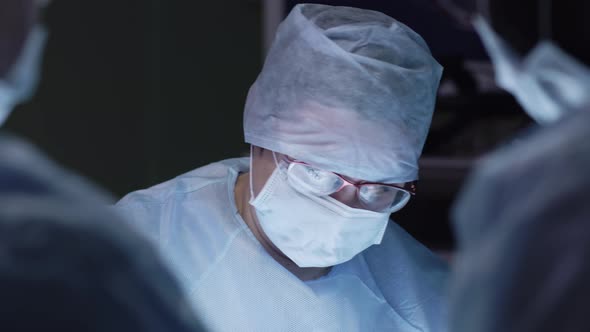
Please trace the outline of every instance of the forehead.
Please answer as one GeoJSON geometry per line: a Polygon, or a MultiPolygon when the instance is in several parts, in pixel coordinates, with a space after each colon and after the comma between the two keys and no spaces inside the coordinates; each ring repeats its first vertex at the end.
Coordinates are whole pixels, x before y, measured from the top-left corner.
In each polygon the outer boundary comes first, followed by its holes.
{"type": "MultiPolygon", "coordinates": [[[[394,106],[390,109],[375,113],[375,117],[368,117],[357,107],[353,109],[344,103],[336,100],[318,102],[309,98],[295,108],[275,114],[276,120],[272,122],[273,126],[272,131],[276,137],[275,141],[267,143],[265,147],[285,154],[325,170],[344,175],[373,182],[390,183],[397,183],[415,179],[417,171],[413,161],[421,148],[421,144],[414,134],[408,132],[413,126],[414,119],[403,120],[394,106]]],[[[371,103],[367,102],[367,108],[371,108],[371,103]]]]}
{"type": "Polygon", "coordinates": [[[337,130],[338,128],[333,125],[337,125],[342,128],[354,128],[355,124],[359,122],[359,118],[358,113],[348,109],[345,105],[337,106],[338,105],[330,106],[314,102],[308,101],[297,110],[298,115],[304,119],[314,120],[314,122],[325,126],[323,128],[337,130]]]}
{"type": "Polygon", "coordinates": [[[367,117],[364,113],[369,113],[362,110],[357,110],[345,105],[326,105],[315,102],[307,102],[298,110],[292,121],[303,121],[309,132],[314,134],[314,138],[320,142],[331,140],[330,143],[337,144],[342,150],[346,150],[355,145],[362,148],[369,149],[378,142],[386,140],[389,136],[387,132],[390,130],[400,130],[390,125],[391,119],[386,119],[384,115],[376,115],[372,117],[367,117]]]}
{"type": "Polygon", "coordinates": [[[396,131],[400,134],[402,130],[396,126],[392,126],[388,121],[368,118],[357,111],[351,110],[345,107],[329,106],[308,102],[305,106],[299,109],[297,117],[305,122],[305,130],[307,135],[300,135],[309,141],[305,141],[305,154],[291,153],[289,157],[305,162],[315,167],[340,174],[351,179],[360,180],[369,180],[360,178],[348,167],[342,170],[342,166],[354,164],[368,171],[376,164],[371,160],[387,152],[388,148],[387,144],[391,141],[391,132],[396,131]],[[329,159],[323,158],[329,155],[329,159]]]}

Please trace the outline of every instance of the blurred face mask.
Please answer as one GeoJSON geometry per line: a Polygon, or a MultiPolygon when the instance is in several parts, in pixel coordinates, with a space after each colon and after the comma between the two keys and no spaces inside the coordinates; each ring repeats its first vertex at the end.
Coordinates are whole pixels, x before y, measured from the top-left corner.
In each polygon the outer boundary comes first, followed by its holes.
{"type": "Polygon", "coordinates": [[[47,34],[45,30],[39,26],[35,26],[29,34],[21,52],[12,67],[4,78],[0,78],[0,125],[4,123],[9,114],[15,106],[31,97],[36,87],[39,77],[40,65],[47,34]]]}
{"type": "Polygon", "coordinates": [[[570,56],[549,40],[542,41],[522,59],[494,32],[492,28],[483,17],[479,16],[474,20],[474,25],[483,42],[489,54],[495,69],[497,84],[514,95],[525,110],[538,123],[544,124],[556,121],[567,112],[578,110],[590,105],[590,95],[587,90],[590,85],[590,70],[574,58],[570,56]]]}
{"type": "Polygon", "coordinates": [[[377,212],[350,207],[329,196],[316,196],[297,190],[297,185],[288,175],[288,164],[285,160],[278,162],[273,152],[276,168],[256,198],[252,193],[250,203],[255,209],[260,225],[267,236],[280,250],[300,267],[329,267],[345,262],[372,245],[380,243],[385,232],[391,211],[383,212],[377,212]]]}

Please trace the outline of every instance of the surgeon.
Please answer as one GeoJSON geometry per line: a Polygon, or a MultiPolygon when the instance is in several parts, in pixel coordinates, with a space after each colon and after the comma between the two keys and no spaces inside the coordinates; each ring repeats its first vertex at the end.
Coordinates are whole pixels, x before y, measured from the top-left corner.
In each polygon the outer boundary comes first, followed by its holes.
{"type": "Polygon", "coordinates": [[[432,253],[390,220],[390,214],[402,208],[415,193],[419,158],[430,124],[442,68],[433,58],[421,37],[405,25],[379,12],[346,7],[304,4],[295,6],[280,26],[261,73],[249,91],[244,112],[245,141],[251,144],[251,158],[230,159],[208,165],[151,188],[130,193],[116,207],[160,247],[163,254],[175,268],[194,304],[213,331],[445,331],[446,320],[443,292],[447,274],[446,266],[432,253]]]}
{"type": "MultiPolygon", "coordinates": [[[[148,242],[123,224],[119,217],[105,210],[106,196],[87,182],[55,165],[28,143],[16,137],[0,134],[0,331],[103,331],[120,332],[203,331],[176,281],[148,242]]],[[[36,84],[46,32],[38,21],[41,9],[48,1],[18,0],[1,0],[0,5],[0,125],[4,121],[15,106],[32,95],[36,84]]]]}
{"type": "Polygon", "coordinates": [[[532,0],[517,2],[505,0],[479,1],[474,25],[488,51],[495,70],[497,84],[513,94],[524,109],[539,124],[519,137],[513,144],[503,147],[485,158],[475,170],[454,209],[455,226],[459,243],[452,279],[450,331],[465,332],[511,332],[588,331],[588,315],[587,302],[590,297],[590,262],[587,257],[590,250],[590,48],[589,2],[582,0],[532,0]]]}

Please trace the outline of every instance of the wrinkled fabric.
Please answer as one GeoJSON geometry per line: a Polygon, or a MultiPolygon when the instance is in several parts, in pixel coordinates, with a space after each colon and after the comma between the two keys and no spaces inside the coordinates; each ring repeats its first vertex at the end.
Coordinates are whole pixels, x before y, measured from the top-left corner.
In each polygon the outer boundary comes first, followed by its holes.
{"type": "Polygon", "coordinates": [[[590,133],[588,127],[590,112],[584,111],[571,114],[556,123],[543,128],[486,158],[471,177],[454,209],[454,225],[458,241],[458,249],[451,280],[450,331],[461,332],[502,332],[588,331],[587,300],[590,296],[590,264],[588,260],[590,249],[590,172],[590,133]]]}
{"type": "Polygon", "coordinates": [[[234,199],[235,183],[240,172],[248,172],[249,158],[226,160],[203,167],[151,188],[129,194],[116,205],[116,209],[157,244],[166,260],[173,266],[192,302],[212,331],[446,331],[446,315],[443,292],[447,274],[446,265],[394,223],[390,223],[380,246],[371,247],[344,264],[333,267],[329,274],[316,280],[303,282],[275,261],[262,247],[239,214],[234,199]]]}
{"type": "Polygon", "coordinates": [[[7,331],[203,331],[174,279],[151,246],[128,227],[113,213],[106,211],[105,202],[108,197],[78,177],[61,169],[43,157],[28,144],[14,138],[0,136],[0,293],[2,297],[0,326],[7,331]]]}
{"type": "Polygon", "coordinates": [[[403,24],[379,12],[347,7],[336,7],[313,4],[296,5],[280,26],[261,72],[248,94],[244,116],[245,139],[248,143],[287,155],[326,170],[373,182],[400,183],[416,180],[418,176],[418,162],[430,124],[442,68],[431,55],[427,45],[420,36],[403,24]]]}

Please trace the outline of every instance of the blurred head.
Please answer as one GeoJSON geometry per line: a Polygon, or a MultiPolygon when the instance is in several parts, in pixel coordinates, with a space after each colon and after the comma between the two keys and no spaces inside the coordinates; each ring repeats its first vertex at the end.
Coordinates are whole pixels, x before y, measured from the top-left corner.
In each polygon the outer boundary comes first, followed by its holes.
{"type": "Polygon", "coordinates": [[[354,8],[307,4],[295,6],[279,28],[262,70],[249,92],[245,108],[244,123],[246,142],[348,177],[367,181],[387,183],[401,183],[416,180],[418,176],[418,161],[430,124],[442,68],[432,57],[427,46],[420,36],[403,24],[379,12],[354,8]]]}
{"type": "Polygon", "coordinates": [[[45,0],[1,0],[0,5],[0,125],[4,122],[8,115],[17,104],[30,98],[35,89],[38,78],[40,62],[46,36],[44,31],[37,22],[40,11],[49,1],[45,0]]]}
{"type": "Polygon", "coordinates": [[[133,232],[117,217],[98,208],[68,199],[12,195],[0,197],[0,293],[2,297],[0,324],[5,331],[109,331],[113,332],[148,331],[201,331],[198,324],[174,279],[162,263],[154,250],[148,243],[133,232]]]}

